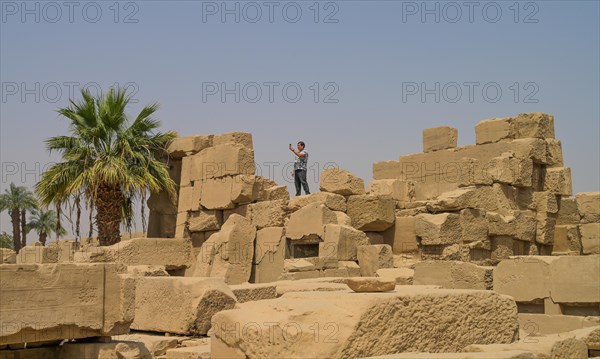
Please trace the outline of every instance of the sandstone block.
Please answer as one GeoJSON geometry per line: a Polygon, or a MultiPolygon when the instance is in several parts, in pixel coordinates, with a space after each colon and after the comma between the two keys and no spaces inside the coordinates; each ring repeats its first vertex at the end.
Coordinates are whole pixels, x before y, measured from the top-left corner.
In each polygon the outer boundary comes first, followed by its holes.
{"type": "Polygon", "coordinates": [[[467,242],[486,241],[488,237],[488,221],[485,212],[475,209],[468,208],[461,210],[459,219],[462,233],[462,238],[463,242],[467,242]]]}
{"type": "Polygon", "coordinates": [[[555,315],[537,314],[519,313],[519,326],[532,337],[548,334],[562,333],[578,329],[592,327],[600,325],[600,318],[596,317],[588,317],[564,315],[555,315]]]}
{"type": "Polygon", "coordinates": [[[559,257],[551,263],[549,277],[549,287],[552,299],[555,303],[600,303],[600,256],[595,255],[589,256],[565,256],[559,257]]]}
{"type": "Polygon", "coordinates": [[[251,277],[250,281],[253,283],[264,283],[277,281],[284,269],[285,247],[285,227],[267,227],[257,231],[255,249],[251,277]]]}
{"type": "Polygon", "coordinates": [[[475,126],[476,136],[476,143],[477,145],[496,142],[503,140],[507,140],[514,139],[516,134],[515,127],[512,118],[493,118],[495,119],[482,120],[475,126]]]}
{"type": "Polygon", "coordinates": [[[169,157],[174,158],[181,158],[195,154],[203,150],[204,149],[212,146],[213,135],[192,135],[194,136],[178,137],[169,144],[167,150],[169,157]]]}
{"type": "Polygon", "coordinates": [[[392,280],[398,285],[412,285],[414,276],[414,270],[409,268],[383,268],[376,271],[377,277],[383,278],[387,278],[392,280]]]}
{"type": "Polygon", "coordinates": [[[421,244],[426,245],[434,245],[459,243],[461,239],[462,233],[460,222],[460,216],[456,214],[444,213],[440,214],[421,214],[416,216],[415,225],[415,232],[417,236],[421,240],[421,244]]]}
{"type": "Polygon", "coordinates": [[[546,138],[545,140],[547,148],[547,158],[548,166],[553,167],[563,167],[563,159],[562,146],[561,141],[557,140],[553,138],[546,138]]]}
{"type": "Polygon", "coordinates": [[[355,292],[381,292],[394,291],[396,284],[395,280],[393,280],[375,277],[352,277],[347,279],[347,286],[355,292]]]}
{"type": "Polygon", "coordinates": [[[2,329],[0,336],[0,345],[42,342],[57,340],[112,335],[127,332],[133,318],[134,284],[132,280],[118,275],[116,264],[99,264],[59,263],[61,264],[0,264],[0,300],[2,307],[0,314],[2,329]]]}
{"type": "Polygon", "coordinates": [[[127,274],[134,276],[144,276],[142,277],[151,276],[153,277],[158,276],[169,276],[169,273],[166,271],[164,266],[160,265],[135,265],[131,266],[127,266],[127,274]]]}
{"type": "Polygon", "coordinates": [[[255,200],[259,202],[271,200],[269,196],[268,190],[277,187],[277,183],[270,179],[260,176],[255,176],[254,195],[255,200]]]}
{"type": "MultiPolygon", "coordinates": [[[[177,219],[178,215],[156,213],[150,210],[148,225],[147,236],[150,238],[163,238],[184,237],[182,236],[176,236],[177,226],[177,219]]],[[[185,224],[185,218],[184,220],[184,226],[185,224]]]]}
{"type": "Polygon", "coordinates": [[[337,168],[325,169],[321,174],[320,187],[320,191],[327,192],[336,193],[344,196],[365,194],[365,187],[364,182],[361,178],[357,177],[345,170],[337,168]]]}
{"type": "Polygon", "coordinates": [[[291,214],[286,234],[287,237],[293,240],[312,238],[324,238],[324,226],[331,223],[337,223],[337,218],[333,211],[332,211],[323,204],[316,203],[312,203],[291,214]]]}
{"type": "Polygon", "coordinates": [[[254,242],[256,235],[256,228],[248,219],[236,214],[232,214],[224,224],[219,232],[212,235],[202,246],[202,251],[197,257],[195,270],[193,274],[194,277],[211,277],[222,278],[228,284],[239,284],[249,282],[252,266],[252,261],[254,253],[254,242]]]}
{"type": "MultiPolygon", "coordinates": [[[[384,235],[382,235],[388,231],[384,232],[364,232],[367,236],[369,243],[367,244],[385,244],[384,235]]],[[[393,246],[391,243],[390,246],[391,244],[393,248],[393,246]]]]}
{"type": "Polygon", "coordinates": [[[254,159],[254,154],[252,149],[238,144],[230,143],[226,143],[207,148],[196,155],[185,157],[182,165],[190,167],[190,181],[204,180],[226,176],[245,175],[254,175],[256,171],[254,159]]]}
{"type": "Polygon", "coordinates": [[[550,216],[538,215],[536,218],[537,222],[536,231],[536,235],[535,239],[537,243],[548,245],[552,245],[554,238],[554,230],[556,223],[556,219],[550,216]]]}
{"type": "MultiPolygon", "coordinates": [[[[142,344],[152,358],[165,355],[169,349],[176,348],[178,345],[178,337],[170,337],[163,335],[152,335],[137,333],[133,334],[117,335],[118,342],[137,344],[142,344]]],[[[111,342],[117,342],[114,337],[111,342]]]]}
{"type": "MultiPolygon", "coordinates": [[[[526,242],[532,242],[536,237],[536,230],[538,223],[537,219],[531,216],[529,212],[525,211],[513,211],[508,215],[501,215],[497,213],[488,212],[485,217],[488,221],[488,232],[490,236],[508,236],[526,242]]],[[[541,238],[547,238],[540,234],[541,238]]]]}
{"type": "Polygon", "coordinates": [[[415,285],[438,285],[444,288],[451,289],[475,289],[484,290],[492,288],[492,275],[493,267],[483,267],[471,263],[456,261],[428,261],[415,264],[413,283],[415,285]]]}
{"type": "Polygon", "coordinates": [[[555,116],[539,112],[532,113],[526,113],[520,114],[514,119],[517,138],[538,138],[542,139],[553,138],[555,137],[554,124],[554,117],[555,116]]]}
{"type": "Polygon", "coordinates": [[[233,308],[237,301],[232,291],[221,279],[213,278],[169,277],[137,277],[136,283],[135,319],[131,327],[136,330],[160,332],[188,335],[206,335],[210,327],[210,321],[212,316],[220,311],[233,308]]]}
{"type": "Polygon", "coordinates": [[[383,161],[381,162],[377,162],[373,164],[373,177],[375,180],[390,179],[395,179],[400,178],[401,173],[400,164],[398,161],[383,161]]]}
{"type": "Polygon", "coordinates": [[[506,152],[497,157],[492,158],[489,162],[485,164],[485,171],[488,173],[484,176],[491,178],[493,182],[508,184],[520,187],[532,187],[533,167],[534,167],[532,159],[516,157],[515,152],[506,152]]]}
{"type": "Polygon", "coordinates": [[[332,193],[326,192],[317,192],[309,195],[297,196],[291,199],[288,204],[288,208],[292,211],[296,211],[305,206],[312,203],[316,203],[323,204],[327,207],[333,211],[338,211],[345,212],[347,208],[346,205],[346,200],[344,196],[332,193]]]}
{"type": "Polygon", "coordinates": [[[494,270],[493,275],[493,281],[494,291],[511,296],[518,302],[531,302],[550,297],[551,265],[559,257],[535,256],[523,256],[501,261],[494,270]]]}
{"type": "Polygon", "coordinates": [[[233,201],[232,190],[234,181],[234,177],[228,176],[226,177],[216,178],[212,178],[202,181],[202,189],[200,203],[205,209],[230,209],[235,207],[233,201]]]}
{"type": "MultiPolygon", "coordinates": [[[[53,358],[67,359],[90,358],[103,358],[146,359],[152,359],[153,357],[151,353],[143,342],[130,341],[124,340],[113,340],[109,342],[67,342],[63,344],[59,351],[53,358]]],[[[36,357],[35,359],[43,359],[41,358],[36,357]]]]}
{"type": "Polygon", "coordinates": [[[233,177],[231,192],[231,201],[237,204],[248,203],[252,202],[255,198],[256,193],[254,189],[255,187],[255,175],[239,175],[233,177]]]}
{"type": "Polygon", "coordinates": [[[418,251],[418,246],[415,223],[416,223],[416,218],[412,216],[406,217],[400,217],[396,216],[394,223],[394,225],[383,233],[384,239],[384,243],[391,245],[394,254],[409,253],[418,251]]]}
{"type": "Polygon", "coordinates": [[[213,144],[214,146],[226,144],[237,144],[249,149],[253,149],[253,143],[252,134],[247,132],[230,132],[216,135],[215,135],[213,139],[213,144]]]}
{"type": "Polygon", "coordinates": [[[345,212],[337,211],[332,212],[335,214],[336,218],[336,224],[348,226],[352,226],[352,220],[345,212]]]}
{"type": "Polygon", "coordinates": [[[442,126],[440,127],[430,128],[423,130],[423,152],[430,152],[434,151],[454,148],[457,146],[458,132],[457,128],[453,128],[446,126],[442,126]]]}
{"type": "Polygon", "coordinates": [[[221,211],[211,210],[202,210],[190,213],[188,220],[188,228],[190,232],[199,232],[212,231],[219,230],[223,222],[223,215],[221,211]]]}
{"type": "Polygon", "coordinates": [[[557,197],[554,193],[550,192],[534,192],[533,195],[534,208],[538,213],[540,212],[548,214],[554,214],[558,213],[559,207],[558,200],[557,202],[557,197]]]}
{"type": "Polygon", "coordinates": [[[373,180],[369,185],[368,194],[375,195],[387,195],[391,196],[393,200],[405,202],[411,201],[408,195],[409,186],[408,183],[401,181],[397,179],[385,179],[381,180],[373,180]]]}
{"type": "Polygon", "coordinates": [[[176,194],[172,196],[165,191],[162,191],[158,193],[151,193],[148,199],[147,203],[148,207],[151,211],[155,211],[162,214],[177,214],[178,210],[178,195],[176,194]]]}
{"type": "Polygon", "coordinates": [[[554,168],[547,168],[546,171],[544,181],[544,191],[548,191],[564,196],[572,196],[572,185],[571,172],[570,168],[566,167],[556,167],[554,168]]]}
{"type": "Polygon", "coordinates": [[[6,248],[0,248],[0,264],[15,264],[16,262],[16,253],[14,250],[6,248]]]}
{"type": "Polygon", "coordinates": [[[323,241],[319,243],[319,257],[332,258],[344,261],[357,261],[357,247],[363,245],[369,245],[369,239],[365,233],[348,226],[336,224],[328,224],[325,225],[323,241]]]}
{"type": "Polygon", "coordinates": [[[372,277],[376,275],[377,270],[384,268],[393,268],[393,256],[391,246],[384,244],[382,245],[371,245],[359,246],[357,249],[357,255],[361,276],[372,277]]]}
{"type": "Polygon", "coordinates": [[[311,270],[309,271],[287,272],[282,273],[282,274],[279,280],[291,280],[293,281],[298,280],[313,279],[320,278],[321,276],[321,271],[317,270],[311,270]]]}
{"type": "Polygon", "coordinates": [[[376,294],[354,293],[349,290],[330,292],[303,292],[287,293],[278,299],[240,304],[238,309],[218,313],[213,318],[214,331],[211,341],[213,358],[235,357],[314,358],[355,358],[404,352],[456,352],[476,340],[480,343],[511,343],[516,336],[518,329],[516,306],[512,300],[490,291],[457,291],[406,286],[396,287],[396,291],[376,294]],[[317,341],[308,326],[325,328],[328,322],[335,330],[335,340],[326,340],[327,336],[318,336],[317,341]],[[251,325],[253,329],[252,337],[243,335],[243,329],[233,332],[233,328],[244,328],[251,325]],[[415,318],[425,311],[430,314],[415,326],[415,318]],[[273,326],[255,325],[263,322],[267,317],[273,326]],[[293,341],[286,340],[292,333],[296,333],[293,341]],[[411,341],[405,338],[418,338],[411,341]],[[269,329],[273,335],[269,337],[269,329]]]}
{"type": "Polygon", "coordinates": [[[254,225],[259,229],[267,227],[273,227],[284,226],[287,213],[286,200],[276,200],[274,201],[267,201],[255,203],[248,205],[248,209],[253,226],[254,225]]]}
{"type": "Polygon", "coordinates": [[[348,274],[349,277],[353,277],[360,276],[360,268],[356,262],[354,261],[339,261],[338,264],[338,268],[347,270],[348,274]]]}
{"type": "Polygon", "coordinates": [[[581,235],[581,245],[583,254],[600,254],[600,223],[587,223],[579,226],[579,230],[581,235]]]}
{"type": "Polygon", "coordinates": [[[361,195],[357,195],[348,197],[347,210],[347,214],[352,220],[352,225],[359,230],[368,231],[383,231],[391,227],[395,220],[395,202],[391,197],[387,196],[361,195]]]}
{"type": "Polygon", "coordinates": [[[582,246],[579,229],[577,225],[556,225],[554,229],[553,249],[552,254],[580,254],[582,250],[582,246]]]}
{"type": "Polygon", "coordinates": [[[577,209],[579,213],[581,219],[581,223],[600,223],[600,192],[582,192],[576,194],[577,209]]]}
{"type": "Polygon", "coordinates": [[[36,264],[57,263],[58,261],[58,253],[59,255],[58,247],[52,246],[41,246],[29,245],[31,246],[26,246],[21,249],[16,256],[16,264],[31,264],[38,263],[36,264]]]}
{"type": "Polygon", "coordinates": [[[317,270],[315,264],[303,258],[294,258],[290,259],[284,259],[284,272],[304,272],[317,270]]]}
{"type": "Polygon", "coordinates": [[[269,299],[273,299],[277,297],[276,285],[271,283],[263,284],[253,284],[247,283],[245,284],[231,285],[230,287],[232,290],[239,303],[245,303],[243,302],[262,300],[269,299]]]}
{"type": "Polygon", "coordinates": [[[281,200],[289,201],[290,197],[288,187],[286,186],[275,186],[265,190],[266,195],[268,201],[281,200]]]}
{"type": "Polygon", "coordinates": [[[580,219],[577,207],[576,198],[562,197],[559,202],[559,208],[557,220],[557,225],[579,224],[580,219]]]}

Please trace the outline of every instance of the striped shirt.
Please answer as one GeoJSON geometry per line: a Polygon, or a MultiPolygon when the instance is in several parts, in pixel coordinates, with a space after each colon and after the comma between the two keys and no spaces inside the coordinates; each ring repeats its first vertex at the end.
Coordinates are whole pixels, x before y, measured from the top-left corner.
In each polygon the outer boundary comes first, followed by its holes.
{"type": "Polygon", "coordinates": [[[299,154],[303,154],[305,156],[303,157],[297,156],[295,157],[294,166],[294,170],[302,170],[307,171],[307,167],[308,153],[304,150],[299,152],[299,154]]]}

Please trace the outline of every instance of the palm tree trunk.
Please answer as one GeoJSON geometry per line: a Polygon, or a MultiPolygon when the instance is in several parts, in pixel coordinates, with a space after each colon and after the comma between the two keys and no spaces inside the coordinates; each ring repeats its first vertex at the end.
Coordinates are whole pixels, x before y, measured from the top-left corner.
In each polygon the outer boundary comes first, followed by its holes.
{"type": "Polygon", "coordinates": [[[13,239],[14,249],[17,253],[21,248],[20,231],[20,213],[18,208],[13,208],[11,211],[11,221],[13,228],[13,239]]]}
{"type": "Polygon", "coordinates": [[[100,246],[105,246],[114,244],[120,242],[120,226],[122,218],[122,194],[119,188],[107,185],[100,185],[95,200],[97,210],[96,219],[98,234],[98,238],[100,246]]]}
{"type": "Polygon", "coordinates": [[[27,245],[26,242],[26,237],[27,233],[26,228],[26,211],[27,210],[23,209],[21,211],[21,219],[20,223],[21,227],[21,237],[22,247],[24,247],[27,245]]]}
{"type": "Polygon", "coordinates": [[[47,233],[43,232],[41,234],[40,232],[39,238],[39,242],[44,246],[46,245],[47,233]]]}

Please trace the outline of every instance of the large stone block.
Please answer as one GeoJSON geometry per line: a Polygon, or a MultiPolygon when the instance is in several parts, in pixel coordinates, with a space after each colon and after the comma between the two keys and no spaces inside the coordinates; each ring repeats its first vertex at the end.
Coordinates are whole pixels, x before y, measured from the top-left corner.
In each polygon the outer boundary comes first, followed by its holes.
{"type": "Polygon", "coordinates": [[[332,193],[326,192],[318,192],[307,195],[297,196],[291,199],[288,204],[288,208],[292,211],[295,211],[309,204],[314,203],[318,203],[323,204],[333,211],[338,211],[345,212],[347,208],[346,203],[346,199],[344,196],[332,193]]]}
{"type": "Polygon", "coordinates": [[[365,245],[357,247],[357,257],[360,268],[360,272],[361,276],[376,276],[377,270],[384,268],[393,268],[393,255],[391,246],[384,244],[378,245],[365,245]]]}
{"type": "Polygon", "coordinates": [[[53,246],[31,245],[23,247],[17,254],[16,257],[16,264],[31,264],[38,263],[36,264],[58,263],[58,248],[53,246]]]}
{"type": "MultiPolygon", "coordinates": [[[[488,231],[490,236],[508,236],[526,242],[533,242],[537,234],[536,229],[538,224],[538,220],[532,216],[530,212],[524,211],[513,211],[507,215],[501,215],[497,213],[488,212],[486,215],[488,222],[488,231]]],[[[548,239],[544,231],[544,234],[540,233],[540,239],[546,238],[546,243],[551,243],[551,239],[548,239]]],[[[550,227],[548,230],[551,231],[550,227]]]]}
{"type": "Polygon", "coordinates": [[[369,239],[365,233],[348,226],[336,224],[327,224],[325,227],[325,231],[323,241],[319,243],[319,257],[332,258],[344,261],[357,261],[357,247],[363,245],[369,245],[369,239]]]}
{"type": "Polygon", "coordinates": [[[559,208],[556,225],[579,224],[580,219],[577,207],[576,198],[562,197],[559,202],[559,208]]]}
{"type": "Polygon", "coordinates": [[[92,247],[76,252],[74,258],[75,262],[115,262],[125,265],[164,265],[167,270],[183,269],[190,265],[193,261],[191,257],[192,247],[190,240],[181,238],[135,238],[130,240],[122,241],[114,245],[103,247],[92,247]]]}
{"type": "Polygon", "coordinates": [[[440,214],[420,214],[416,216],[415,227],[415,231],[417,236],[423,245],[436,245],[460,243],[462,236],[462,230],[460,222],[460,216],[457,214],[444,213],[440,214]]]}
{"type": "Polygon", "coordinates": [[[542,335],[549,334],[562,333],[574,330],[596,326],[600,326],[600,318],[596,317],[590,317],[563,315],[529,314],[527,313],[521,313],[518,315],[520,328],[526,331],[531,338],[542,335]]]}
{"type": "Polygon", "coordinates": [[[471,263],[456,261],[428,261],[415,264],[413,283],[415,285],[438,285],[444,288],[451,289],[476,289],[483,290],[492,289],[492,275],[493,267],[483,267],[471,263]]]}
{"type": "Polygon", "coordinates": [[[253,149],[253,143],[252,134],[247,132],[230,132],[216,135],[215,135],[213,139],[213,144],[214,146],[231,143],[241,145],[246,148],[253,149]]]}
{"type": "Polygon", "coordinates": [[[348,197],[347,210],[347,214],[352,220],[352,225],[356,228],[365,231],[383,231],[389,228],[393,225],[395,218],[395,201],[389,196],[361,195],[356,195],[348,197]]]}
{"type": "Polygon", "coordinates": [[[231,192],[231,202],[238,204],[249,203],[253,201],[256,197],[255,184],[255,175],[239,175],[233,177],[231,192]]]}
{"type": "Polygon", "coordinates": [[[200,200],[200,204],[207,209],[230,209],[235,207],[233,201],[232,190],[235,177],[227,176],[226,177],[212,178],[202,181],[202,191],[200,200]]]}
{"type": "Polygon", "coordinates": [[[563,167],[564,163],[563,164],[563,159],[562,146],[561,141],[551,138],[546,138],[545,140],[547,147],[547,156],[548,166],[553,167],[563,167]]]}
{"type": "Polygon", "coordinates": [[[600,223],[600,192],[581,192],[576,195],[577,208],[581,219],[581,223],[600,223]]]}
{"type": "Polygon", "coordinates": [[[391,179],[395,179],[400,178],[401,174],[399,161],[384,161],[380,162],[373,163],[373,180],[391,179]]]}
{"type": "Polygon", "coordinates": [[[369,185],[368,194],[375,195],[387,195],[391,196],[394,200],[404,202],[410,202],[409,191],[410,187],[408,183],[401,181],[397,179],[384,179],[382,180],[373,180],[369,185]]]}
{"type": "Polygon", "coordinates": [[[475,209],[468,208],[461,210],[459,218],[462,232],[462,241],[467,242],[486,241],[488,238],[488,222],[485,212],[475,209]]]}
{"type": "Polygon", "coordinates": [[[222,211],[210,210],[201,210],[199,211],[190,213],[188,219],[188,228],[190,232],[201,232],[219,230],[223,222],[223,216],[222,211]]]}
{"type": "Polygon", "coordinates": [[[316,203],[312,203],[291,214],[286,234],[287,237],[293,240],[321,238],[321,240],[324,236],[324,226],[331,223],[337,223],[337,218],[334,212],[332,211],[323,204],[316,203]]]}
{"type": "Polygon", "coordinates": [[[215,277],[224,279],[227,284],[239,284],[249,282],[252,266],[252,260],[254,253],[254,243],[256,236],[256,227],[246,218],[233,213],[223,225],[220,231],[212,235],[202,246],[202,252],[198,255],[195,266],[193,277],[215,277]]]}
{"type": "Polygon", "coordinates": [[[285,248],[285,227],[267,227],[257,231],[256,242],[251,277],[250,281],[254,283],[276,282],[284,270],[285,248]]]}
{"type": "Polygon", "coordinates": [[[491,291],[451,290],[404,286],[393,292],[379,293],[355,293],[351,291],[286,293],[283,297],[277,299],[239,304],[239,309],[220,312],[213,317],[212,358],[356,358],[404,352],[456,352],[471,343],[510,343],[517,337],[518,329],[516,304],[510,298],[499,295],[491,291]],[[323,334],[315,335],[314,328],[319,328],[323,334]],[[269,324],[264,326],[265,318],[269,318],[269,324]]]}
{"type": "Polygon", "coordinates": [[[178,194],[170,195],[165,191],[161,191],[157,193],[151,193],[148,199],[147,204],[149,209],[158,213],[165,214],[177,214],[178,210],[178,194]]]}
{"type": "Polygon", "coordinates": [[[115,335],[127,332],[134,315],[133,310],[135,291],[134,283],[131,278],[118,276],[116,264],[89,264],[61,263],[59,264],[8,264],[0,265],[0,321],[1,325],[0,338],[0,345],[51,341],[56,340],[115,335]]]}
{"type": "Polygon", "coordinates": [[[394,254],[418,252],[418,245],[415,225],[416,219],[414,216],[400,217],[396,216],[394,223],[394,225],[384,232],[383,231],[384,243],[390,245],[394,254]]]}
{"type": "Polygon", "coordinates": [[[554,237],[552,253],[553,255],[558,254],[580,254],[582,250],[582,246],[579,229],[578,225],[556,225],[554,229],[554,237]]]}
{"type": "Polygon", "coordinates": [[[504,214],[509,214],[513,211],[519,209],[518,202],[518,193],[517,188],[504,184],[496,183],[491,186],[473,186],[460,188],[444,193],[434,200],[427,203],[428,210],[433,212],[456,211],[467,208],[477,208],[482,210],[504,214]]]}
{"type": "Polygon", "coordinates": [[[588,256],[563,256],[552,262],[550,266],[549,279],[549,287],[552,300],[557,303],[594,303],[597,305],[600,301],[600,256],[596,255],[588,256]]]}
{"type": "Polygon", "coordinates": [[[572,185],[571,172],[570,168],[566,167],[556,167],[554,168],[547,168],[544,179],[544,191],[549,191],[562,196],[572,196],[572,185]]]}
{"type": "Polygon", "coordinates": [[[559,259],[559,257],[535,256],[526,256],[522,257],[517,257],[501,261],[494,270],[493,275],[493,287],[495,292],[512,296],[516,302],[534,302],[550,297],[551,266],[553,262],[559,259]]]}
{"type": "Polygon", "coordinates": [[[171,142],[168,147],[167,150],[169,157],[176,159],[196,154],[204,149],[212,146],[213,135],[191,135],[193,136],[178,137],[171,142]]]}
{"type": "Polygon", "coordinates": [[[533,167],[535,166],[530,158],[522,158],[515,156],[514,152],[506,152],[497,157],[492,158],[486,165],[483,170],[486,172],[485,176],[491,178],[492,182],[508,184],[519,187],[532,187],[533,167]]]}
{"type": "Polygon", "coordinates": [[[510,140],[515,138],[516,133],[514,124],[512,118],[492,118],[494,119],[483,120],[476,124],[475,128],[476,136],[476,144],[478,145],[488,143],[498,142],[502,140],[510,140]]]}
{"type": "Polygon", "coordinates": [[[559,200],[557,200],[557,195],[551,192],[547,192],[541,191],[543,192],[533,192],[533,201],[532,205],[534,210],[539,213],[554,214],[558,213],[559,209],[559,200]]]}
{"type": "Polygon", "coordinates": [[[275,227],[284,226],[287,213],[286,200],[275,200],[273,201],[267,201],[255,203],[248,205],[248,210],[253,225],[254,225],[259,229],[267,227],[275,227]]]}
{"type": "Polygon", "coordinates": [[[325,169],[321,174],[320,187],[320,191],[327,192],[336,193],[344,196],[365,194],[365,187],[364,182],[361,178],[357,177],[345,170],[337,168],[325,169]]]}
{"type": "Polygon", "coordinates": [[[600,254],[600,223],[587,223],[579,226],[579,229],[581,237],[581,245],[583,254],[600,254]]]}
{"type": "Polygon", "coordinates": [[[210,327],[211,316],[222,310],[232,309],[237,301],[231,289],[221,279],[211,278],[174,277],[137,277],[136,282],[135,319],[131,326],[134,330],[171,333],[186,335],[206,335],[210,327]]]}
{"type": "Polygon", "coordinates": [[[516,138],[538,138],[542,139],[553,138],[555,137],[554,122],[554,117],[555,116],[539,112],[535,112],[531,113],[524,113],[517,115],[515,119],[514,119],[516,131],[516,138]]]}
{"type": "Polygon", "coordinates": [[[556,219],[553,217],[538,214],[536,218],[537,221],[535,241],[540,244],[547,245],[552,245],[554,238],[554,230],[556,223],[556,219]]]}
{"type": "Polygon", "coordinates": [[[458,134],[458,129],[445,126],[440,126],[442,127],[429,128],[423,130],[423,152],[430,152],[434,151],[454,148],[457,146],[458,134]]]}
{"type": "Polygon", "coordinates": [[[190,180],[195,181],[226,176],[245,175],[254,175],[256,171],[256,166],[254,160],[254,154],[252,149],[238,144],[230,143],[223,143],[206,149],[195,155],[184,158],[184,167],[188,166],[190,171],[190,180]]]}

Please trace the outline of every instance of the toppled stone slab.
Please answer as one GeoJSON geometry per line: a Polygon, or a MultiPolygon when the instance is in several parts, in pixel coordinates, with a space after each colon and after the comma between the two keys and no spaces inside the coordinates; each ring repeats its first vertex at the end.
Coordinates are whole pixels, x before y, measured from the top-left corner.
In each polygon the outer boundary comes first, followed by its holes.
{"type": "Polygon", "coordinates": [[[456,261],[428,261],[415,264],[413,283],[415,285],[438,285],[444,288],[451,289],[477,289],[481,290],[492,289],[492,275],[493,267],[483,267],[471,263],[456,261]]]}
{"type": "Polygon", "coordinates": [[[383,268],[376,271],[377,277],[390,279],[395,281],[396,284],[401,285],[412,285],[414,276],[414,270],[409,268],[383,268]]]}
{"type": "Polygon", "coordinates": [[[372,277],[376,275],[377,270],[384,268],[393,268],[393,256],[391,246],[384,244],[379,245],[369,245],[359,246],[357,249],[357,255],[361,276],[372,277]]]}
{"type": "Polygon", "coordinates": [[[576,195],[577,208],[581,219],[581,223],[600,223],[600,192],[581,192],[576,195]]]}
{"type": "Polygon", "coordinates": [[[284,226],[287,213],[286,200],[274,200],[270,201],[266,201],[255,203],[248,205],[248,210],[253,225],[260,229],[268,227],[280,227],[284,226]]]}
{"type": "Polygon", "coordinates": [[[542,335],[560,333],[571,331],[584,328],[592,327],[600,325],[600,318],[590,316],[586,317],[582,316],[557,315],[518,313],[520,329],[532,337],[542,335]]]}
{"type": "Polygon", "coordinates": [[[321,172],[320,189],[321,191],[335,193],[345,196],[354,195],[360,195],[365,193],[365,186],[364,182],[361,178],[357,177],[345,170],[337,168],[330,168],[332,169],[327,169],[321,172]]]}
{"type": "Polygon", "coordinates": [[[267,227],[257,231],[252,270],[250,281],[253,283],[264,283],[277,281],[279,277],[284,270],[285,246],[285,227],[267,227]]]}
{"type": "Polygon", "coordinates": [[[256,228],[248,219],[237,214],[232,214],[223,225],[220,231],[212,235],[202,246],[202,252],[198,255],[195,266],[193,277],[212,277],[221,278],[228,284],[239,284],[247,282],[250,278],[252,267],[252,261],[254,253],[254,243],[256,236],[256,228]]]}
{"type": "Polygon", "coordinates": [[[41,342],[64,339],[69,339],[111,335],[127,332],[133,319],[134,285],[133,279],[119,276],[116,264],[87,264],[62,263],[58,264],[8,264],[0,265],[0,322],[2,326],[0,334],[0,345],[41,342]]]}
{"type": "Polygon", "coordinates": [[[183,269],[191,264],[192,260],[190,256],[192,245],[188,239],[176,238],[135,238],[129,240],[123,241],[113,245],[104,247],[93,247],[85,248],[75,253],[74,258],[75,262],[116,262],[125,265],[163,265],[168,270],[172,270],[183,269]]]}
{"type": "Polygon", "coordinates": [[[132,329],[157,332],[173,333],[187,335],[205,335],[209,330],[211,317],[219,311],[233,308],[237,302],[234,294],[222,279],[214,278],[170,277],[137,277],[136,282],[135,319],[131,326],[132,329]]]}
{"type": "Polygon", "coordinates": [[[511,343],[516,337],[518,328],[516,306],[510,298],[501,296],[491,291],[448,290],[406,286],[396,288],[396,292],[376,293],[354,293],[349,290],[336,292],[288,293],[278,299],[240,304],[239,309],[221,312],[213,317],[212,356],[216,358],[225,356],[238,358],[251,357],[303,358],[335,358],[364,357],[402,352],[426,351],[431,352],[455,352],[472,343],[511,343]],[[315,336],[309,326],[317,327],[333,334],[315,336]],[[253,324],[251,337],[244,333],[243,328],[253,324]],[[264,322],[264,318],[269,318],[270,326],[254,325],[264,322]]]}
{"type": "Polygon", "coordinates": [[[231,285],[230,287],[238,302],[241,303],[252,301],[262,300],[269,299],[273,299],[277,297],[276,283],[254,284],[247,283],[245,284],[231,285]]]}
{"type": "Polygon", "coordinates": [[[349,288],[356,292],[382,292],[393,291],[396,285],[396,281],[384,278],[374,277],[352,277],[347,279],[347,284],[349,288]]]}
{"type": "Polygon", "coordinates": [[[434,245],[459,243],[462,236],[462,231],[460,221],[460,217],[458,214],[444,213],[439,214],[420,214],[416,216],[415,227],[416,236],[419,237],[422,245],[434,245]]]}
{"type": "Polygon", "coordinates": [[[309,204],[314,203],[319,203],[323,204],[327,207],[333,211],[337,211],[346,212],[346,200],[344,196],[338,194],[326,192],[318,192],[307,195],[297,196],[291,199],[288,204],[288,208],[292,211],[295,211],[309,204]]]}
{"type": "Polygon", "coordinates": [[[446,126],[439,126],[441,127],[429,128],[423,130],[423,152],[430,152],[434,151],[454,148],[457,146],[458,132],[457,128],[453,128],[446,126]]]}
{"type": "Polygon", "coordinates": [[[323,238],[323,242],[319,242],[319,257],[332,258],[344,261],[357,261],[357,247],[363,245],[369,245],[369,239],[365,233],[354,228],[347,226],[336,224],[327,224],[325,227],[325,233],[323,238]]]}
{"type": "Polygon", "coordinates": [[[395,202],[390,196],[368,195],[353,195],[348,198],[347,208],[347,215],[351,218],[353,227],[363,231],[384,231],[393,225],[395,218],[395,202]]]}

